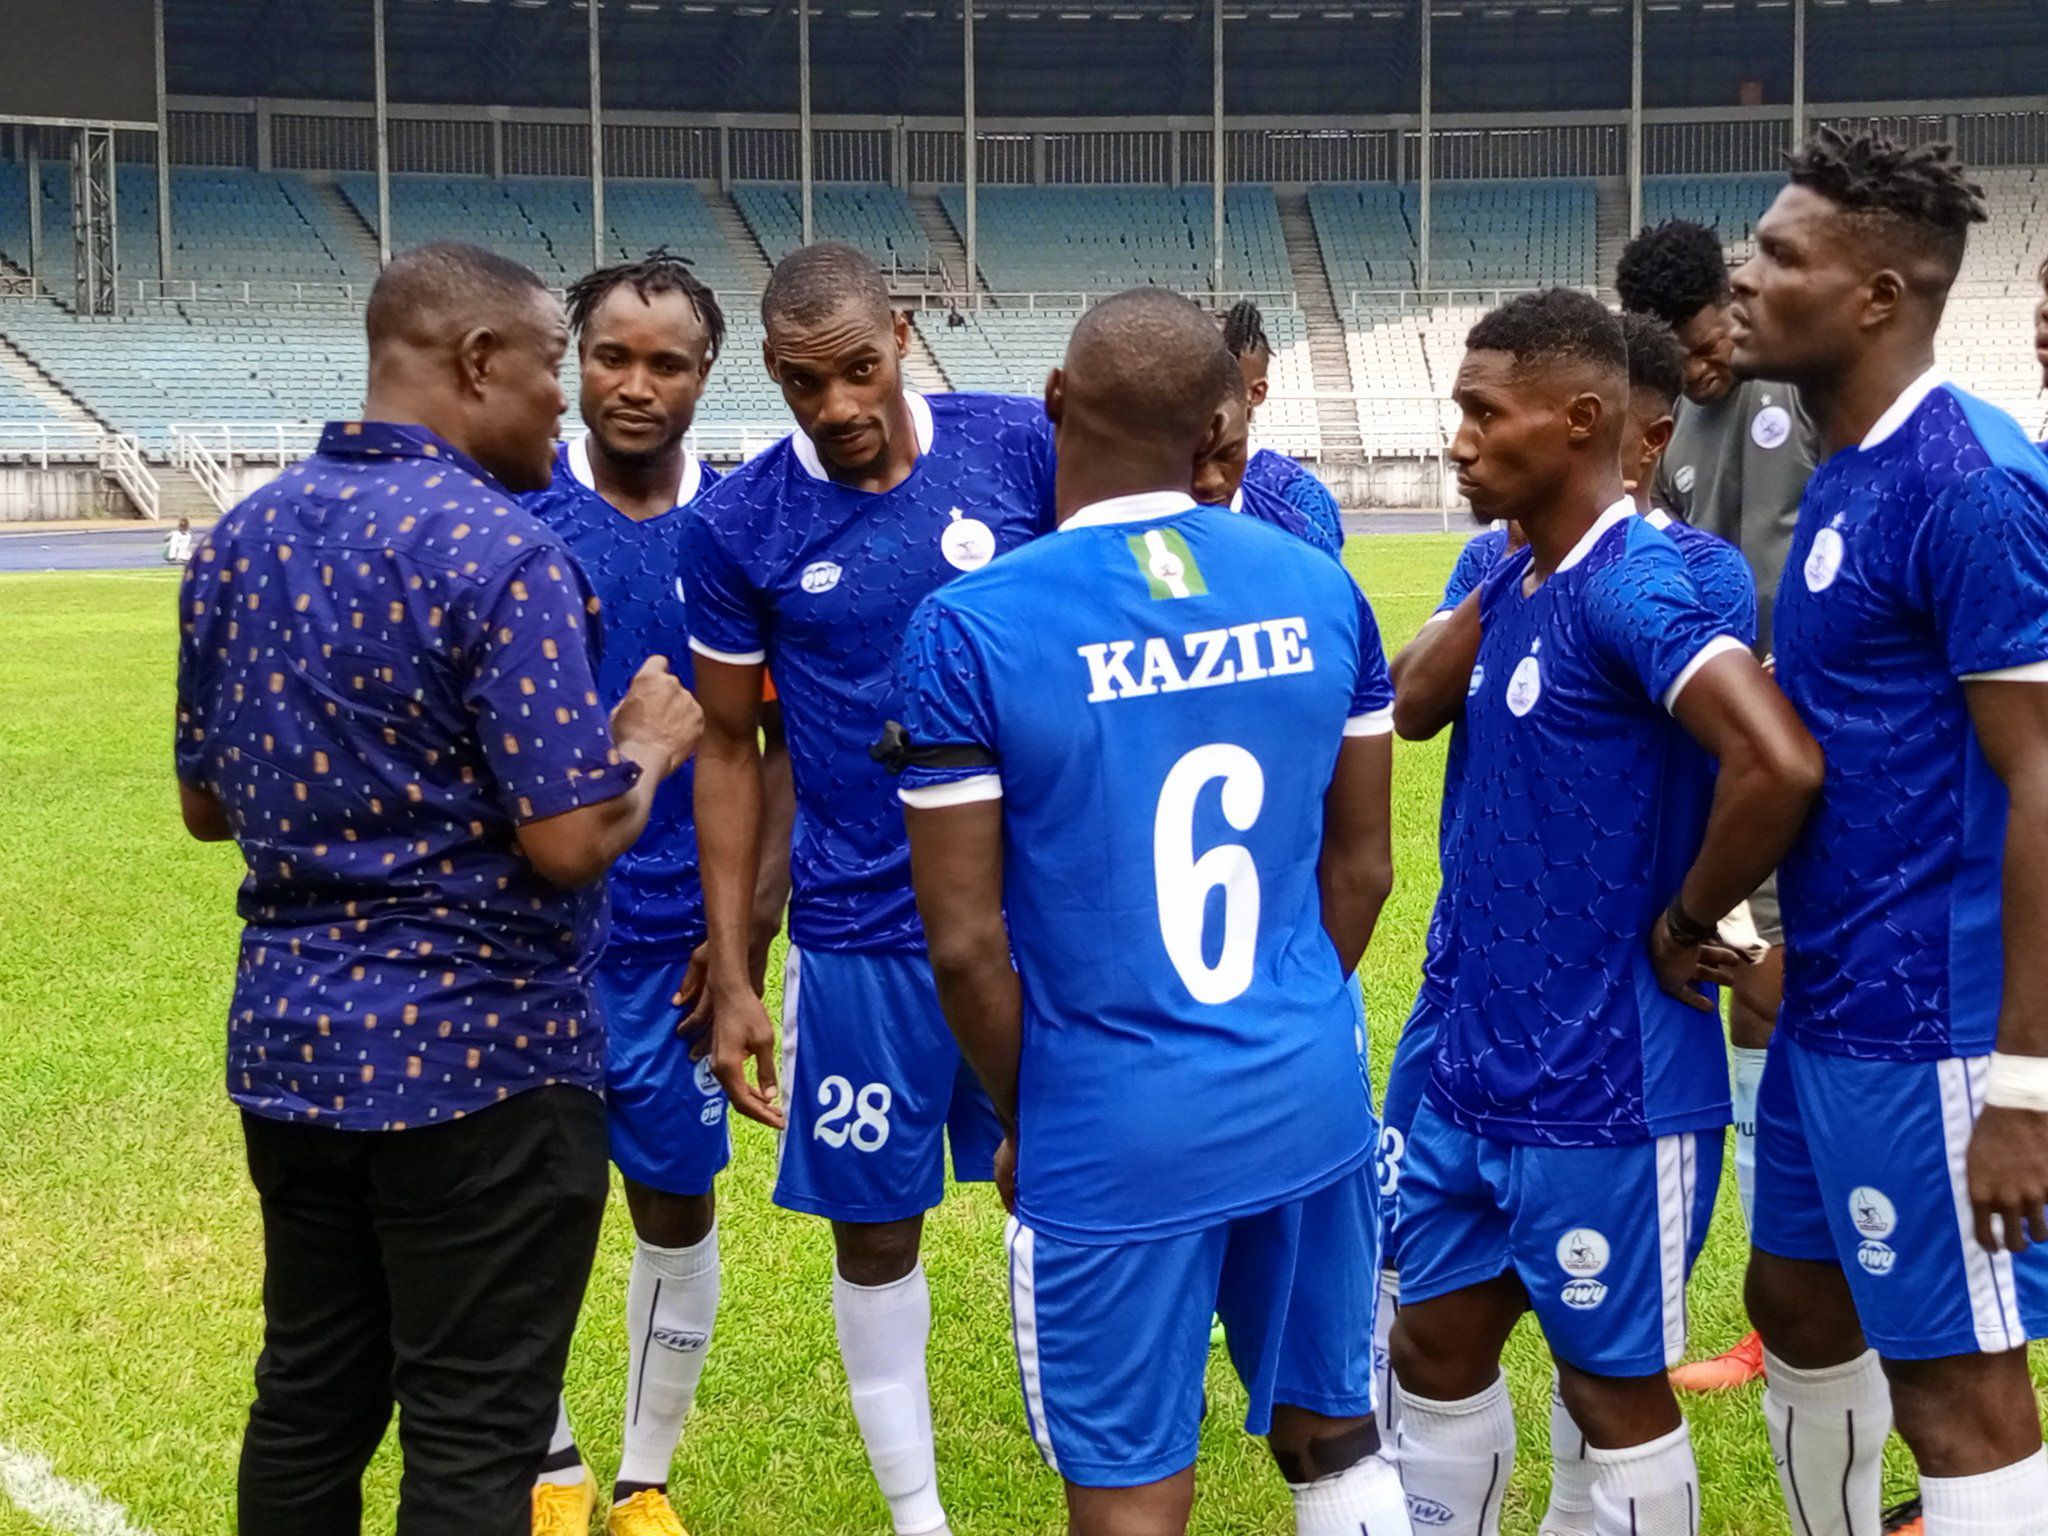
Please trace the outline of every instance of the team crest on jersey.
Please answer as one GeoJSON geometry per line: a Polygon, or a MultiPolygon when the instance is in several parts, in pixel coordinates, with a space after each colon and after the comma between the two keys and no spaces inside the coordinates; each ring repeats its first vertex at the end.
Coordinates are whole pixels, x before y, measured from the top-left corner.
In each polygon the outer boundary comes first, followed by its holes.
{"type": "Polygon", "coordinates": [[[1839,519],[1820,530],[1816,535],[1803,569],[1804,580],[1809,591],[1817,594],[1832,586],[1838,576],[1846,555],[1845,542],[1839,528],[1839,519]]]}
{"type": "Polygon", "coordinates": [[[1542,681],[1541,668],[1537,653],[1541,644],[1540,640],[1532,645],[1531,652],[1519,662],[1510,678],[1506,692],[1506,704],[1511,713],[1518,718],[1526,716],[1536,705],[1542,694],[1542,681]]]}
{"type": "Polygon", "coordinates": [[[829,591],[838,585],[843,573],[840,565],[831,561],[817,561],[805,567],[800,576],[801,589],[807,594],[818,595],[829,591]]]}
{"type": "Polygon", "coordinates": [[[1859,1266],[1874,1277],[1890,1274],[1896,1262],[1895,1250],[1885,1240],[1896,1232],[1897,1216],[1895,1205],[1882,1191],[1870,1186],[1858,1186],[1848,1196],[1848,1206],[1852,1223],[1860,1238],[1857,1256],[1859,1266]]]}
{"type": "Polygon", "coordinates": [[[997,552],[994,533],[985,522],[965,515],[964,510],[956,506],[950,509],[950,521],[941,535],[941,552],[950,565],[963,572],[976,570],[988,564],[997,552]]]}
{"type": "Polygon", "coordinates": [[[1189,547],[1179,531],[1174,529],[1153,529],[1126,537],[1127,545],[1147,581],[1150,596],[1155,600],[1187,598],[1206,594],[1207,590],[1203,575],[1189,547]]]}
{"type": "Polygon", "coordinates": [[[1560,1238],[1555,1251],[1560,1266],[1570,1278],[1560,1291],[1560,1299],[1574,1310],[1590,1310],[1598,1307],[1605,1299],[1609,1288],[1598,1278],[1607,1268],[1611,1258],[1611,1246],[1603,1234],[1595,1229],[1581,1227],[1568,1232],[1560,1238]]]}
{"type": "Polygon", "coordinates": [[[1771,450],[1781,447],[1791,436],[1791,415],[1784,406],[1766,403],[1753,419],[1750,430],[1752,441],[1761,448],[1771,450]]]}
{"type": "Polygon", "coordinates": [[[1690,494],[1696,482],[1696,469],[1690,464],[1679,466],[1674,475],[1674,482],[1678,491],[1683,494],[1690,494]]]}
{"type": "Polygon", "coordinates": [[[1483,686],[1486,674],[1483,664],[1475,664],[1471,672],[1468,684],[1468,698],[1477,694],[1483,686]]]}

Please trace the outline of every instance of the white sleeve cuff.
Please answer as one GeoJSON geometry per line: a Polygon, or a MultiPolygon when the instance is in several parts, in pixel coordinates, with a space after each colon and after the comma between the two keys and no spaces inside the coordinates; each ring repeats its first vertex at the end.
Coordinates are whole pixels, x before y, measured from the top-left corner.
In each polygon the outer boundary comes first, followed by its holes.
{"type": "Polygon", "coordinates": [[[2048,681],[2048,660],[2041,660],[1998,669],[1961,675],[1959,680],[1965,682],[1980,681],[2035,682],[2048,681]]]}
{"type": "Polygon", "coordinates": [[[730,652],[717,650],[693,636],[689,639],[689,647],[693,653],[718,662],[734,665],[751,665],[765,663],[766,657],[765,649],[746,652],[730,652]]]}
{"type": "Polygon", "coordinates": [[[1666,711],[1673,710],[1680,694],[1702,668],[1720,655],[1733,651],[1747,651],[1748,647],[1732,636],[1724,634],[1712,638],[1694,655],[1664,692],[1661,702],[1666,711]]]}
{"type": "Polygon", "coordinates": [[[1392,733],[1394,729],[1393,708],[1389,706],[1382,709],[1347,718],[1342,735],[1347,738],[1379,736],[1392,733]]]}
{"type": "Polygon", "coordinates": [[[959,780],[924,786],[902,786],[898,791],[901,802],[908,807],[919,809],[937,809],[1001,799],[1004,794],[1000,774],[991,772],[959,780]]]}

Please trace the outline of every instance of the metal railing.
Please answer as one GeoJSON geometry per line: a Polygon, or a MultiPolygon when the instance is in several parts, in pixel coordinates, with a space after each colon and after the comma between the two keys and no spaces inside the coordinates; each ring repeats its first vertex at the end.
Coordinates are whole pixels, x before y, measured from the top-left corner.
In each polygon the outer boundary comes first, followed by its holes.
{"type": "Polygon", "coordinates": [[[173,428],[171,432],[171,464],[191,473],[218,510],[226,512],[236,499],[234,483],[229,471],[229,461],[216,454],[210,445],[193,434],[173,428]]]}
{"type": "Polygon", "coordinates": [[[106,431],[98,426],[66,424],[54,425],[0,421],[0,463],[18,463],[46,470],[54,464],[97,464],[101,461],[106,431]]]}
{"type": "MultiPolygon", "coordinates": [[[[922,311],[951,309],[1044,310],[1070,311],[1084,309],[1120,290],[1092,287],[1033,291],[992,291],[975,295],[950,291],[926,291],[914,296],[915,307],[922,311]]],[[[1214,297],[1205,286],[1174,290],[1205,306],[1214,301],[1226,306],[1249,298],[1268,311],[1299,308],[1299,295],[1293,290],[1228,290],[1214,297]]]]}
{"type": "Polygon", "coordinates": [[[101,467],[128,495],[142,516],[153,521],[161,517],[161,494],[159,485],[143,459],[137,439],[130,434],[110,433],[104,436],[101,467]]]}
{"type": "MultiPolygon", "coordinates": [[[[172,462],[191,468],[179,456],[184,454],[211,459],[225,472],[240,464],[270,464],[280,469],[313,453],[323,427],[317,424],[300,423],[216,424],[171,423],[167,429],[172,443],[172,462]]],[[[204,482],[205,471],[193,470],[204,482]]]]}
{"type": "Polygon", "coordinates": [[[24,273],[0,271],[0,299],[31,300],[55,297],[54,291],[38,277],[24,273]]]}
{"type": "Polygon", "coordinates": [[[292,305],[322,308],[361,308],[367,300],[368,286],[349,282],[278,279],[239,280],[133,279],[123,285],[137,303],[160,302],[217,303],[246,306],[292,305]]]}

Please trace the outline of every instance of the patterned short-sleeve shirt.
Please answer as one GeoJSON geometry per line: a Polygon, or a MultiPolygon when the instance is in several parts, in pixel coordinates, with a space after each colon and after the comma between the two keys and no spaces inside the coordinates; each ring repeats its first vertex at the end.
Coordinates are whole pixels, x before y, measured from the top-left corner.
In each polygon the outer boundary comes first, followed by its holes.
{"type": "Polygon", "coordinates": [[[602,1033],[585,982],[603,923],[603,883],[568,892],[543,879],[518,849],[516,826],[624,793],[639,771],[615,755],[596,681],[596,602],[559,540],[478,465],[423,427],[331,423],[317,452],[226,514],[196,553],[181,587],[176,766],[181,780],[209,791],[223,806],[248,869],[238,903],[245,926],[229,1022],[228,1089],[235,1103],[256,1114],[358,1130],[392,1130],[449,1120],[544,1083],[600,1084],[602,1033]]]}

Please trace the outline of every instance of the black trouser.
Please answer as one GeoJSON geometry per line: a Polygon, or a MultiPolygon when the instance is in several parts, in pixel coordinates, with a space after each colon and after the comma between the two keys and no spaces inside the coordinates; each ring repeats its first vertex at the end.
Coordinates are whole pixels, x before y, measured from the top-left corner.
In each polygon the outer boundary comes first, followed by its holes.
{"type": "Polygon", "coordinates": [[[404,1466],[397,1526],[400,1536],[523,1536],[530,1530],[530,1487],[546,1455],[571,1339],[591,1266],[608,1186],[606,1124],[601,1099],[586,1090],[559,1085],[532,1089],[459,1121],[396,1132],[356,1133],[244,1115],[246,1154],[264,1219],[266,1333],[238,1474],[239,1531],[245,1536],[355,1536],[361,1529],[360,1479],[397,1403],[404,1466]]]}

